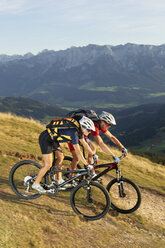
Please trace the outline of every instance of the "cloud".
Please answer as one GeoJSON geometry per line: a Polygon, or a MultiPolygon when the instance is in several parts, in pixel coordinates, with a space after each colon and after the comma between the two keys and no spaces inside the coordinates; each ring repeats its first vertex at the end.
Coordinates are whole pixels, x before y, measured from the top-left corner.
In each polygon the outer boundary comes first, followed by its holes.
{"type": "Polygon", "coordinates": [[[26,0],[1,0],[0,3],[0,13],[5,13],[3,14],[10,13],[15,13],[19,12],[23,10],[26,3],[26,0]]]}
{"type": "Polygon", "coordinates": [[[107,15],[114,17],[118,14],[122,14],[123,11],[128,14],[132,11],[133,13],[138,12],[143,12],[160,13],[165,10],[165,1],[163,0],[114,0],[101,0],[103,1],[97,0],[60,0],[62,1],[56,0],[0,0],[0,14],[21,14],[32,11],[42,12],[53,13],[56,15],[66,16],[70,15],[72,20],[82,21],[86,19],[90,19],[94,18],[95,19],[104,18],[104,13],[106,18],[107,15]]]}
{"type": "Polygon", "coordinates": [[[63,1],[55,0],[0,0],[0,13],[14,14],[17,13],[25,12],[29,10],[36,9],[36,7],[41,8],[51,9],[52,8],[55,10],[66,10],[72,8],[78,7],[84,4],[88,4],[88,0],[78,0],[80,1],[74,0],[61,0],[63,1]]]}
{"type": "MultiPolygon", "coordinates": [[[[33,39],[45,41],[45,47],[52,41],[53,45],[50,46],[53,47],[58,46],[58,40],[60,45],[60,47],[75,44],[99,43],[122,42],[136,42],[137,39],[142,42],[148,40],[152,42],[162,43],[165,38],[164,24],[165,20],[165,0],[60,0],[0,0],[0,23],[1,33],[5,34],[4,39],[8,36],[13,38],[14,39],[22,39],[19,34],[33,34],[28,36],[28,40],[33,39]],[[66,40],[66,44],[60,41],[66,40]]],[[[6,44],[4,41],[4,47],[6,44]]]]}
{"type": "Polygon", "coordinates": [[[53,1],[51,0],[0,0],[0,14],[22,14],[30,11],[31,10],[36,10],[36,9],[41,7],[41,9],[44,5],[47,6],[50,4],[48,3],[53,1]]]}

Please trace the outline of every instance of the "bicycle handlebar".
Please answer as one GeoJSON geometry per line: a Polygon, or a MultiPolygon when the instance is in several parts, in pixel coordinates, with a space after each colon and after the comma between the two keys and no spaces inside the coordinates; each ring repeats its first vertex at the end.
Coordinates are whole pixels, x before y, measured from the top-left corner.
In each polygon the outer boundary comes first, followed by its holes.
{"type": "Polygon", "coordinates": [[[120,160],[124,158],[125,156],[126,158],[126,154],[125,153],[121,153],[123,154],[119,157],[118,157],[120,160]]]}

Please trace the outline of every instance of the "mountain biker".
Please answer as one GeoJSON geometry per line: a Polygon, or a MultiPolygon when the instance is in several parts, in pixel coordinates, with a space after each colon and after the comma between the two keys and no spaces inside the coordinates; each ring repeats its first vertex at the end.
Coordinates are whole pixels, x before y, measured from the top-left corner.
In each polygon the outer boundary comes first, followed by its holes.
{"type": "MultiPolygon", "coordinates": [[[[110,149],[104,142],[100,135],[100,131],[101,132],[107,136],[110,140],[120,148],[125,155],[127,155],[127,150],[115,136],[111,134],[108,130],[112,125],[116,125],[116,122],[114,116],[108,112],[102,111],[102,112],[99,116],[99,120],[97,121],[93,121],[95,126],[95,131],[91,131],[91,134],[96,142],[104,152],[110,155],[114,158],[115,162],[119,162],[118,157],[116,157],[110,149]]],[[[68,145],[73,157],[73,160],[71,164],[71,168],[73,171],[76,167],[79,161],[79,158],[77,157],[73,146],[69,143],[68,145]]],[[[90,138],[86,137],[86,141],[95,155],[96,152],[96,148],[95,147],[89,139],[90,138]]],[[[93,159],[91,154],[88,154],[88,163],[92,164],[93,159]]]]}
{"type": "MultiPolygon", "coordinates": [[[[88,165],[88,163],[84,157],[80,149],[79,144],[79,140],[87,151],[88,151],[92,156],[93,152],[84,139],[84,135],[88,136],[91,131],[95,132],[95,127],[93,121],[87,117],[83,116],[78,122],[79,124],[79,128],[68,127],[66,128],[57,128],[57,132],[60,138],[59,140],[52,140],[52,139],[47,129],[40,134],[39,138],[39,142],[42,154],[43,166],[39,171],[39,172],[35,181],[31,187],[41,193],[45,193],[46,191],[40,184],[41,181],[46,172],[51,168],[52,164],[52,152],[54,148],[55,150],[55,154],[57,159],[56,162],[56,167],[60,169],[62,168],[62,165],[64,157],[63,152],[60,146],[60,143],[69,142],[65,139],[61,139],[62,136],[69,137],[71,141],[71,143],[74,149],[76,156],[80,160],[81,160],[83,164],[88,165]]],[[[62,174],[61,173],[57,173],[57,177],[56,184],[60,184],[64,182],[62,178],[62,174]]]]}

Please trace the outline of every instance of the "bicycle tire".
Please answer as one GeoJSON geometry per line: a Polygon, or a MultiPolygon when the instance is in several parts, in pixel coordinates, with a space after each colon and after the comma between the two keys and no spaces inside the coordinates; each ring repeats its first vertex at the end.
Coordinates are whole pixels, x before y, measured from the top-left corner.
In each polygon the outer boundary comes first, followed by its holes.
{"type": "MultiPolygon", "coordinates": [[[[35,199],[41,196],[41,194],[40,193],[36,193],[36,191],[31,188],[30,187],[31,191],[29,192],[30,193],[26,192],[26,186],[24,185],[25,181],[25,177],[28,176],[34,177],[32,174],[36,173],[35,176],[35,178],[38,173],[38,172],[41,167],[41,165],[34,161],[28,160],[23,160],[14,165],[11,170],[9,176],[9,183],[14,193],[15,193],[20,197],[24,199],[35,199]]],[[[44,176],[42,182],[46,183],[47,180],[44,176]]],[[[32,184],[34,180],[32,178],[29,182],[29,184],[32,184]]]]}
{"type": "Polygon", "coordinates": [[[83,181],[77,186],[72,190],[70,198],[70,203],[73,210],[76,214],[81,215],[87,220],[97,220],[105,216],[109,210],[110,206],[110,199],[109,195],[107,191],[103,186],[96,182],[91,181],[88,186],[87,181],[83,181]],[[89,192],[88,194],[89,189],[86,188],[90,186],[90,196],[88,196],[89,192]]]}
{"type": "Polygon", "coordinates": [[[135,183],[130,180],[126,178],[122,177],[118,182],[117,178],[116,178],[109,182],[106,188],[109,193],[111,197],[111,207],[118,212],[122,213],[123,214],[128,214],[133,212],[137,210],[139,207],[141,203],[141,195],[140,191],[138,187],[135,183]],[[121,187],[121,184],[124,190],[122,196],[120,195],[119,188],[119,187],[121,187]]]}

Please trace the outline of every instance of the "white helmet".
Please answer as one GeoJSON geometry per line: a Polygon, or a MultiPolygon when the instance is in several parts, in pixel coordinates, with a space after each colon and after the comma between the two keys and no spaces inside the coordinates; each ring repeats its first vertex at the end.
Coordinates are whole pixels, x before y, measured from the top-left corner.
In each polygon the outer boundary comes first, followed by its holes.
{"type": "Polygon", "coordinates": [[[83,116],[79,121],[79,122],[81,126],[82,127],[88,130],[90,130],[95,131],[95,127],[93,121],[87,117],[85,116],[83,116]]]}
{"type": "Polygon", "coordinates": [[[113,115],[107,112],[103,111],[102,112],[99,116],[99,119],[104,121],[108,124],[111,124],[116,125],[116,123],[115,119],[113,115]]]}

